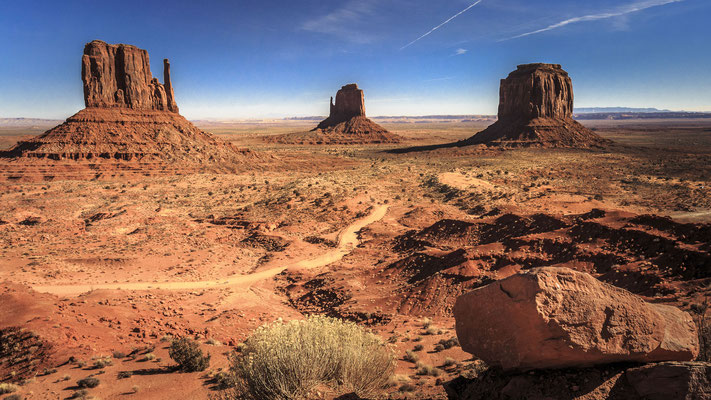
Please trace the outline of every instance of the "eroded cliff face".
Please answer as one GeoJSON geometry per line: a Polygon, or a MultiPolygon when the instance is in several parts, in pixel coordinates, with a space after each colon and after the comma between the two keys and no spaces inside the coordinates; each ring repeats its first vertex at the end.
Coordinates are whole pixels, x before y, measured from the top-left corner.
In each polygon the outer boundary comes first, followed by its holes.
{"type": "Polygon", "coordinates": [[[124,107],[140,110],[150,110],[167,111],[178,113],[179,111],[174,99],[174,95],[170,79],[170,66],[168,59],[164,60],[164,76],[165,84],[161,84],[157,79],[152,77],[149,59],[147,51],[131,45],[121,44],[108,44],[102,41],[95,40],[85,45],[82,61],[82,77],[86,107],[124,107]]]}
{"type": "Polygon", "coordinates": [[[179,114],[175,101],[170,75],[170,63],[164,59],[164,85],[151,75],[148,52],[134,46],[123,44],[114,45],[96,40],[85,45],[82,61],[82,76],[86,108],[71,116],[62,124],[37,137],[20,142],[8,151],[0,152],[0,158],[10,158],[18,160],[87,161],[91,163],[124,162],[134,162],[138,164],[135,168],[139,170],[149,163],[158,164],[168,162],[173,167],[208,168],[212,170],[233,170],[240,167],[245,159],[256,157],[251,151],[237,148],[199,129],[179,114]]]}
{"type": "Polygon", "coordinates": [[[508,77],[500,82],[500,102],[498,112],[499,120],[530,120],[536,118],[550,118],[559,119],[572,118],[573,104],[573,95],[572,82],[568,74],[557,64],[528,64],[518,66],[517,70],[510,73],[508,77]]]}
{"type": "Polygon", "coordinates": [[[573,105],[573,91],[571,77],[557,64],[536,64],[519,65],[516,70],[510,73],[506,79],[501,80],[500,91],[500,99],[497,122],[467,140],[467,144],[482,144],[509,147],[531,146],[542,147],[599,147],[609,142],[572,119],[573,105]]]}
{"type": "Polygon", "coordinates": [[[366,117],[364,101],[364,91],[358,88],[357,84],[353,83],[344,86],[336,93],[335,104],[331,97],[329,116],[310,132],[284,135],[271,137],[266,141],[281,143],[304,144],[365,144],[396,143],[400,142],[400,137],[389,132],[384,128],[366,117]]]}

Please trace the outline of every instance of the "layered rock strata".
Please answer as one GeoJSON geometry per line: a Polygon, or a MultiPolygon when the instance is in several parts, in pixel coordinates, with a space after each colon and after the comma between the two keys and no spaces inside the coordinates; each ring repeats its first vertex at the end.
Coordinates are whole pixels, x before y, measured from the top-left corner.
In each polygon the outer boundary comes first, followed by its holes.
{"type": "Polygon", "coordinates": [[[594,147],[601,146],[609,142],[583,126],[572,118],[573,106],[573,91],[571,77],[557,64],[544,64],[539,63],[521,65],[506,78],[501,81],[497,122],[467,140],[468,144],[483,144],[515,147],[522,146],[551,147],[594,147]]]}

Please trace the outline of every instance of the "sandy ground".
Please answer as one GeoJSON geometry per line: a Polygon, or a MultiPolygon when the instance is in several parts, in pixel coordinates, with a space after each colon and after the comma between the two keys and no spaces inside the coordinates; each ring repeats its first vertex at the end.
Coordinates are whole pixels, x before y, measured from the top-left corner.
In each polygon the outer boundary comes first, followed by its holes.
{"type": "MultiPolygon", "coordinates": [[[[102,383],[89,393],[97,398],[204,399],[216,392],[206,373],[184,374],[170,372],[165,337],[184,335],[196,338],[213,357],[210,372],[227,367],[226,355],[258,326],[282,318],[288,320],[317,312],[351,320],[376,331],[396,347],[401,382],[388,389],[391,398],[446,398],[441,383],[471,372],[479,363],[456,346],[447,349],[435,348],[438,342],[454,336],[451,308],[458,294],[526,268],[541,265],[557,265],[580,269],[653,300],[687,309],[709,295],[709,238],[704,235],[711,220],[711,125],[705,121],[583,121],[616,144],[604,150],[459,148],[400,154],[389,153],[393,148],[444,143],[467,138],[487,126],[488,121],[434,123],[381,122],[387,128],[407,139],[404,144],[372,146],[293,146],[265,144],[264,136],[304,130],[309,122],[209,124],[200,127],[260,154],[260,163],[231,174],[190,172],[154,174],[122,171],[76,180],[69,166],[36,165],[24,171],[33,179],[15,179],[4,169],[0,181],[0,329],[20,326],[52,346],[47,356],[40,355],[21,369],[0,362],[0,379],[21,382],[19,393],[34,399],[64,399],[74,394],[76,379],[97,374],[102,383]],[[147,347],[154,360],[114,358],[111,366],[92,370],[95,359],[147,347]],[[406,350],[419,349],[419,361],[440,368],[439,376],[418,375],[414,364],[404,358],[406,350]],[[671,248],[665,255],[654,252],[656,242],[671,248]],[[130,378],[118,379],[119,371],[134,371],[130,378]],[[70,357],[87,365],[64,364],[70,357]]],[[[1,143],[9,144],[36,131],[0,130],[1,143]]]]}

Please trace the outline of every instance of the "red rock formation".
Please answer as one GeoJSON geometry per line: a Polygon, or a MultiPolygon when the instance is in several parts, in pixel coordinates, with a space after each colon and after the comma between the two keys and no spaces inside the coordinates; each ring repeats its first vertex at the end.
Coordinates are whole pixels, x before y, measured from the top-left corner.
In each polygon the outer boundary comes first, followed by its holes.
{"type": "Polygon", "coordinates": [[[458,298],[454,308],[457,334],[463,349],[493,366],[499,366],[506,370],[518,370],[577,367],[624,362],[691,361],[700,352],[696,328],[689,314],[671,306],[647,303],[634,294],[597,280],[588,274],[565,268],[545,267],[530,270],[477,289],[458,298]]]}
{"type": "Polygon", "coordinates": [[[608,142],[572,119],[573,103],[572,80],[559,64],[522,64],[506,78],[501,81],[500,90],[500,100],[498,112],[498,121],[486,129],[467,140],[467,144],[489,144],[509,146],[581,147],[599,146],[608,142]]]}
{"type": "Polygon", "coordinates": [[[355,117],[365,117],[364,92],[358,88],[357,84],[349,84],[344,86],[337,92],[335,106],[331,97],[330,106],[330,113],[328,118],[320,123],[317,129],[327,129],[355,117]]]}
{"type": "Polygon", "coordinates": [[[134,46],[123,44],[112,45],[98,40],[86,44],[82,61],[82,78],[84,86],[85,107],[126,107],[136,109],[148,109],[178,112],[170,80],[170,66],[168,59],[164,60],[164,73],[165,85],[160,84],[157,79],[151,76],[148,52],[134,46]]]}
{"type": "Polygon", "coordinates": [[[329,116],[310,132],[301,132],[267,137],[265,140],[272,143],[297,144],[363,144],[400,143],[400,137],[391,133],[365,116],[364,94],[362,90],[356,84],[349,84],[344,86],[337,92],[335,105],[331,97],[329,116]]]}
{"type": "Polygon", "coordinates": [[[164,85],[151,76],[148,52],[134,46],[122,44],[114,45],[96,40],[86,44],[82,61],[82,76],[86,108],[69,118],[62,124],[33,139],[21,142],[7,152],[0,152],[0,157],[9,158],[64,160],[89,160],[156,161],[207,166],[220,164],[218,169],[229,168],[241,162],[248,151],[240,150],[202,131],[179,115],[170,78],[170,63],[164,59],[164,85]]]}

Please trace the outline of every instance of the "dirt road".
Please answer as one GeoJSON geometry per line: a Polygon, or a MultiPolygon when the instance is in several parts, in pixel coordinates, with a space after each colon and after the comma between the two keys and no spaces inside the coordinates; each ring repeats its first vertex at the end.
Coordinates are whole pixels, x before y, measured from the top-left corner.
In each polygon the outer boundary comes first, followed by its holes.
{"type": "Polygon", "coordinates": [[[40,292],[64,296],[74,296],[94,290],[149,290],[153,289],[170,290],[187,290],[235,286],[248,286],[254,283],[274,276],[287,269],[310,269],[325,266],[341,259],[347,254],[351,252],[358,243],[357,232],[366,226],[383,218],[387,212],[388,206],[384,205],[379,205],[374,207],[369,215],[358,220],[344,229],[339,235],[337,247],[317,257],[303,260],[290,264],[261,271],[246,275],[237,275],[217,280],[187,282],[183,281],[165,282],[158,283],[154,282],[133,282],[101,284],[63,285],[42,285],[34,286],[33,289],[40,292]]]}

